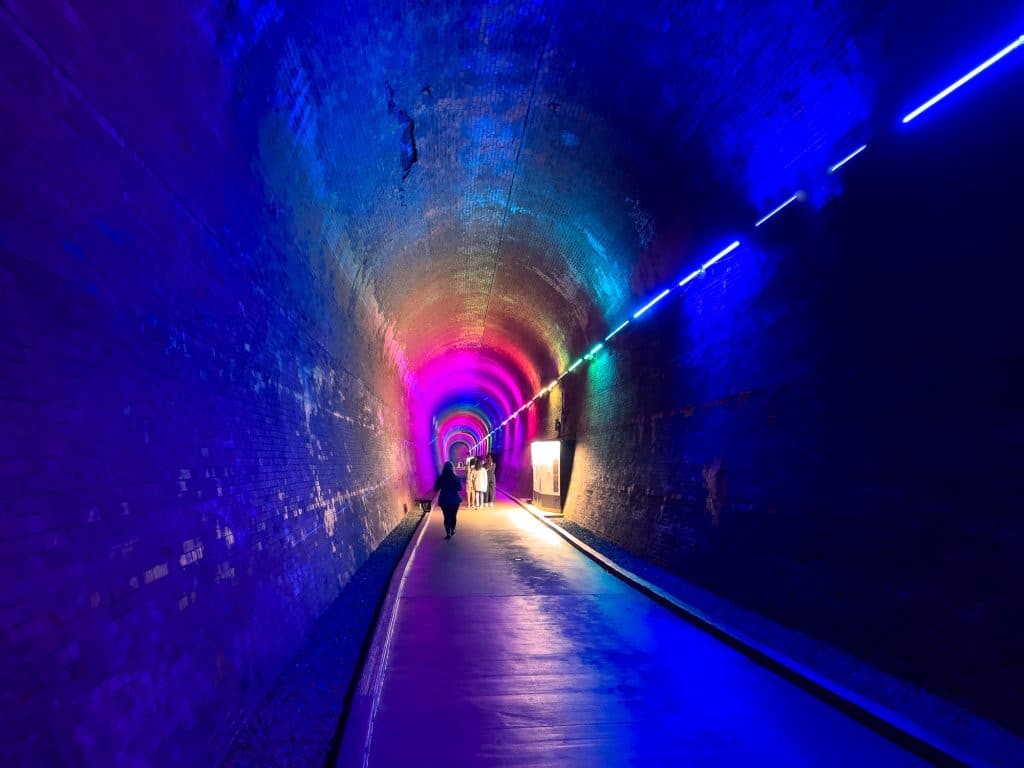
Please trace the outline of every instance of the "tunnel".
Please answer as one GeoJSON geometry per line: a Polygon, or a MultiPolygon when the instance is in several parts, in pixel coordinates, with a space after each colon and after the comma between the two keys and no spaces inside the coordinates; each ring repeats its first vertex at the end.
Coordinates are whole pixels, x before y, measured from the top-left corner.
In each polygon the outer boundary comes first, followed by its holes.
{"type": "Polygon", "coordinates": [[[3,763],[12,766],[425,765],[1024,765],[1024,301],[1024,190],[1024,10],[1018,1],[798,0],[590,3],[577,0],[178,0],[1,0],[0,249],[3,331],[0,337],[3,763]],[[435,482],[448,461],[464,487],[469,458],[492,456],[492,506],[460,505],[457,534],[446,538],[435,482]],[[538,446],[557,443],[548,497],[538,497],[538,446]]]}

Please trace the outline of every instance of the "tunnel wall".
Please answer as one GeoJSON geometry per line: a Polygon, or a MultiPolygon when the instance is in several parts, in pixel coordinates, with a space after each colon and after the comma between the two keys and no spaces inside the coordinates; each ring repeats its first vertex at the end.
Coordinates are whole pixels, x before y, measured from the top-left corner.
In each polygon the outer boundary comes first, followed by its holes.
{"type": "Polygon", "coordinates": [[[580,395],[577,453],[567,518],[712,590],[1024,732],[1023,622],[1017,606],[1024,582],[1019,564],[1024,538],[1020,393],[1024,384],[1024,318],[1018,294],[1024,271],[1015,242],[1019,191],[1008,183],[1024,170],[1016,138],[1024,128],[1024,111],[1012,104],[1012,78],[927,127],[875,149],[848,171],[846,196],[817,215],[794,209],[673,300],[644,317],[587,370],[587,387],[580,395]]]}
{"type": "MultiPolygon", "coordinates": [[[[2,611],[2,761],[6,765],[211,765],[217,762],[242,718],[260,698],[349,577],[403,514],[412,468],[401,376],[359,288],[292,234],[273,199],[265,205],[231,121],[214,109],[197,86],[185,100],[176,79],[210,84],[208,60],[177,51],[174,78],[117,59],[123,50],[112,44],[107,57],[89,56],[89,45],[131,16],[77,20],[69,7],[60,22],[0,16],[1,103],[7,108],[0,124],[5,169],[0,187],[0,287],[4,332],[0,336],[0,397],[4,426],[0,444],[2,611]],[[58,45],[64,24],[80,27],[65,46],[58,45]]],[[[18,11],[43,16],[54,9],[41,3],[18,11]]]]}

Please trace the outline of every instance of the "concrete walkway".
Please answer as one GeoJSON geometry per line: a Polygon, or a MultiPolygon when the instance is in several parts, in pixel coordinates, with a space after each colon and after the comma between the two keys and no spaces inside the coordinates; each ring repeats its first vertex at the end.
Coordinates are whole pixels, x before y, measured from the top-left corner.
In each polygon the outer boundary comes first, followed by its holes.
{"type": "Polygon", "coordinates": [[[413,560],[397,608],[397,618],[370,741],[370,766],[785,766],[917,766],[925,763],[724,645],[610,575],[520,508],[503,502],[492,508],[460,511],[456,537],[446,542],[439,511],[434,512],[413,560]]]}

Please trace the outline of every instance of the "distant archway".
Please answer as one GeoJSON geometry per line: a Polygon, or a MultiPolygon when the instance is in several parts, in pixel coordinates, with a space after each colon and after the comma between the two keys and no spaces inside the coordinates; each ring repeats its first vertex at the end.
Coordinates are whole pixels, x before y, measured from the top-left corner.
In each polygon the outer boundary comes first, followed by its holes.
{"type": "Polygon", "coordinates": [[[448,460],[452,462],[457,469],[464,467],[466,461],[470,453],[470,444],[459,440],[454,442],[449,446],[448,453],[448,460]]]}

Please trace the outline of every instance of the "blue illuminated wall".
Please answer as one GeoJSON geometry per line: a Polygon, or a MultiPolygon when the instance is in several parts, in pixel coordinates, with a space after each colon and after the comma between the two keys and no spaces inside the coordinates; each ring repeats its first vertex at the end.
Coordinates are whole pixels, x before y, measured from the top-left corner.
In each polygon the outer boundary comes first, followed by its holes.
{"type": "Polygon", "coordinates": [[[846,196],[817,214],[803,207],[788,211],[681,295],[666,300],[610,345],[610,353],[589,369],[574,429],[578,442],[567,516],[685,577],[1022,731],[1024,625],[1015,606],[1024,586],[1018,558],[1024,535],[1021,517],[1024,415],[1019,402],[1024,379],[1024,311],[1019,297],[1024,271],[1017,242],[1024,110],[1013,96],[1021,83],[1018,70],[972,94],[927,131],[897,132],[846,169],[846,196]]]}

